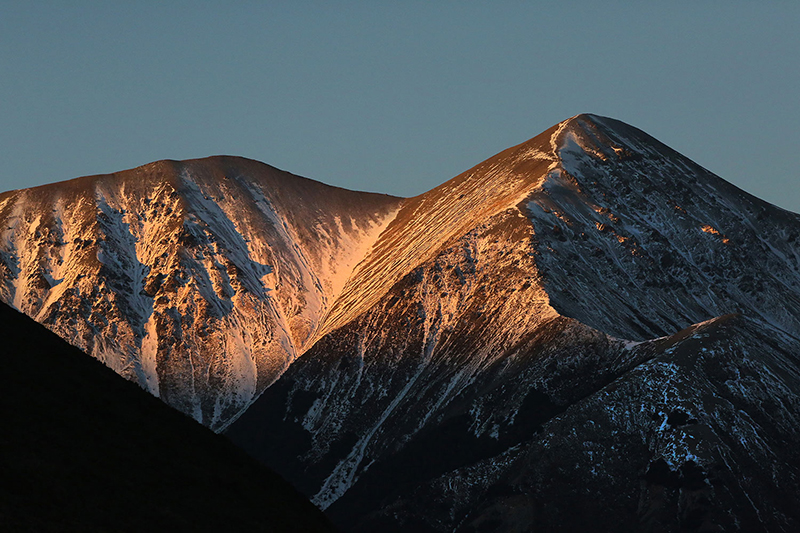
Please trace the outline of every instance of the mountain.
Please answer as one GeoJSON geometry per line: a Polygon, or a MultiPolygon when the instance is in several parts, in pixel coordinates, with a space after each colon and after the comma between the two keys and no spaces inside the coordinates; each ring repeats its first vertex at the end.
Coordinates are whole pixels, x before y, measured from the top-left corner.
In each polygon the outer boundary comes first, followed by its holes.
{"type": "Polygon", "coordinates": [[[0,299],[30,316],[118,372],[209,427],[220,429],[238,414],[286,368],[309,344],[317,325],[363,253],[393,215],[399,200],[388,196],[346,191],[286,173],[260,163],[240,158],[218,157],[184,162],[163,161],[119,173],[86,178],[0,194],[0,299]]]}
{"type": "Polygon", "coordinates": [[[0,333],[3,338],[0,411],[4,427],[0,433],[0,519],[3,531],[246,531],[325,532],[334,530],[323,514],[279,476],[258,464],[223,438],[172,409],[20,313],[0,303],[0,333]]]}
{"type": "Polygon", "coordinates": [[[294,484],[346,531],[682,530],[798,530],[797,510],[800,369],[800,217],[745,193],[637,129],[613,119],[580,114],[417,197],[405,199],[339,190],[245,159],[222,157],[182,162],[165,161],[114,174],[0,194],[0,297],[175,407],[225,435],[294,484]]]}
{"type": "Polygon", "coordinates": [[[580,114],[520,145],[503,152],[426,194],[405,201],[356,268],[318,327],[313,345],[225,432],[232,440],[291,480],[344,529],[356,531],[520,531],[538,527],[543,530],[797,530],[800,465],[795,452],[800,434],[800,367],[800,218],[739,190],[636,128],[608,118],[580,114]]]}

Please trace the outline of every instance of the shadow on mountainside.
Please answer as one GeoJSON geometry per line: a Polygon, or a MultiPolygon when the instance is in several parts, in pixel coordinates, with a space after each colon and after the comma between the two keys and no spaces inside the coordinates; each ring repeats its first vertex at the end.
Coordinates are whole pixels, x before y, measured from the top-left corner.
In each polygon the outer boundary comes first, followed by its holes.
{"type": "Polygon", "coordinates": [[[0,305],[0,334],[3,338],[0,411],[4,427],[0,434],[0,523],[4,531],[284,531],[289,532],[334,531],[324,515],[280,477],[255,462],[223,438],[169,407],[36,323],[5,305],[0,305]]]}

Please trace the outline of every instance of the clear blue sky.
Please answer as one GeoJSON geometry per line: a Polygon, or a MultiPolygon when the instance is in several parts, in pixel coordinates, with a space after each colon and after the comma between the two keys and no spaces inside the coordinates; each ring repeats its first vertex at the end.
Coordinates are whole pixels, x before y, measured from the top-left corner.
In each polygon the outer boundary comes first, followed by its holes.
{"type": "Polygon", "coordinates": [[[617,2],[185,2],[0,2],[0,189],[7,190],[133,167],[158,159],[183,159],[218,154],[243,155],[329,184],[407,196],[421,193],[509,146],[522,142],[565,118],[585,111],[613,117],[637,126],[735,184],[784,208],[800,212],[800,2],[711,1],[617,2]]]}

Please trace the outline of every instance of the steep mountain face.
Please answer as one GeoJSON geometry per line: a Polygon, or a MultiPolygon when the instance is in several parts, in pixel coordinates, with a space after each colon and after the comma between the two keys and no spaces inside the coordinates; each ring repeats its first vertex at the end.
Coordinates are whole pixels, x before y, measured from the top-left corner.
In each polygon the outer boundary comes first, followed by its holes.
{"type": "Polygon", "coordinates": [[[493,158],[432,191],[405,202],[355,270],[319,328],[313,346],[226,431],[231,439],[290,479],[347,530],[499,531],[562,528],[646,530],[751,526],[790,531],[799,523],[794,509],[798,469],[792,446],[800,434],[797,405],[800,322],[800,218],[749,196],[634,128],[610,119],[581,115],[493,158]],[[746,473],[768,457],[781,467],[767,475],[746,473]],[[577,523],[590,510],[596,510],[597,521],[577,523]],[[730,313],[752,318],[727,318],[691,326],[730,313]]]}
{"type": "Polygon", "coordinates": [[[221,531],[330,532],[334,530],[327,518],[290,485],[218,435],[167,406],[24,315],[0,303],[0,334],[3,338],[0,409],[3,425],[0,435],[0,522],[4,531],[64,532],[69,531],[221,531]]]}
{"type": "Polygon", "coordinates": [[[285,173],[259,163],[239,158],[219,157],[185,162],[164,161],[112,175],[94,176],[0,195],[0,299],[32,317],[120,373],[211,428],[220,428],[240,412],[304,350],[320,321],[363,253],[393,216],[399,201],[389,196],[346,191],[285,173]]]}

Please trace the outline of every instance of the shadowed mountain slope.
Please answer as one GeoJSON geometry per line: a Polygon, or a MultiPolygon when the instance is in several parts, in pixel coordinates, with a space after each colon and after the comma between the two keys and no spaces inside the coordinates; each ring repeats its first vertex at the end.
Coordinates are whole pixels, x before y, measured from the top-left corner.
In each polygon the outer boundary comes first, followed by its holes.
{"type": "Polygon", "coordinates": [[[20,313],[0,303],[0,333],[3,338],[0,411],[4,427],[0,433],[0,520],[3,531],[118,531],[132,532],[161,530],[325,532],[334,530],[322,513],[280,477],[252,460],[222,437],[167,406],[20,313]]]}
{"type": "MultiPolygon", "coordinates": [[[[796,531],[800,524],[797,502],[800,491],[800,342],[760,322],[730,315],[694,326],[675,335],[635,346],[622,358],[613,350],[576,342],[555,357],[531,361],[512,382],[529,394],[512,423],[494,441],[452,432],[458,415],[453,412],[439,427],[411,440],[393,457],[377,461],[357,486],[328,509],[330,517],[354,531],[736,531],[796,531]],[[528,377],[539,369],[546,387],[531,387],[528,377]],[[636,363],[621,368],[619,360],[636,363]]],[[[495,393],[498,406],[514,394],[504,391],[495,393]]],[[[495,387],[509,386],[494,378],[495,387]]],[[[470,416],[464,406],[460,416],[470,416]]]]}

